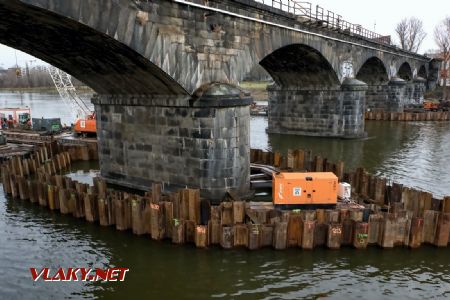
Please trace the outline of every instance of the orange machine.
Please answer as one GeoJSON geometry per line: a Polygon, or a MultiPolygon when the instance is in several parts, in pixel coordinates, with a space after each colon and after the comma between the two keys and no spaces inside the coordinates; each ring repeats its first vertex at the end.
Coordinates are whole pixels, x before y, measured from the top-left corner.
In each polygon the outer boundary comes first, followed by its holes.
{"type": "Polygon", "coordinates": [[[282,205],[288,208],[292,206],[304,207],[315,206],[333,206],[337,204],[338,178],[334,173],[330,172],[291,173],[291,172],[273,173],[273,201],[275,205],[282,205]]]}
{"type": "Polygon", "coordinates": [[[423,108],[424,110],[437,111],[440,107],[439,108],[439,103],[431,101],[424,101],[423,104],[423,108]]]}
{"type": "Polygon", "coordinates": [[[85,134],[83,135],[92,134],[96,134],[96,117],[94,112],[93,114],[84,119],[77,119],[74,126],[74,132],[77,134],[85,134]]]}

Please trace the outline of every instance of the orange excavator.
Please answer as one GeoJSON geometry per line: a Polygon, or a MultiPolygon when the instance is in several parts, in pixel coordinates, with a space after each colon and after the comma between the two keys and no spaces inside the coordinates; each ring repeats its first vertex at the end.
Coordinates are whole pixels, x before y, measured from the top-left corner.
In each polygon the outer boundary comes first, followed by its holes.
{"type": "Polygon", "coordinates": [[[85,118],[80,118],[75,121],[74,128],[74,133],[81,135],[94,134],[96,134],[96,116],[94,111],[93,113],[89,115],[85,118]]]}
{"type": "Polygon", "coordinates": [[[424,102],[423,100],[423,109],[427,111],[438,111],[436,110],[440,109],[439,102],[437,102],[429,100],[425,100],[424,102]]]}
{"type": "Polygon", "coordinates": [[[48,70],[54,83],[56,88],[62,99],[68,106],[75,120],[73,130],[76,135],[96,135],[96,117],[95,112],[91,111],[84,101],[77,95],[76,90],[71,81],[71,76],[63,71],[53,66],[49,66],[48,70]]]}

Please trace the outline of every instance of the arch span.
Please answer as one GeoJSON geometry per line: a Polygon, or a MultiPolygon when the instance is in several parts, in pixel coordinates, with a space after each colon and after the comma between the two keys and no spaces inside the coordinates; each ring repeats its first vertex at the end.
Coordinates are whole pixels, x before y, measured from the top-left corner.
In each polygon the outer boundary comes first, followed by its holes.
{"type": "Polygon", "coordinates": [[[426,79],[427,77],[427,71],[425,65],[423,65],[419,68],[418,75],[420,77],[426,79]]]}
{"type": "Polygon", "coordinates": [[[104,94],[127,94],[182,95],[187,93],[178,83],[160,68],[124,44],[107,35],[67,17],[16,0],[0,2],[0,32],[0,43],[4,44],[30,54],[51,64],[67,72],[93,88],[96,92],[104,94]]]}
{"type": "Polygon", "coordinates": [[[356,79],[360,80],[370,85],[378,85],[388,83],[389,79],[387,70],[384,64],[379,58],[374,56],[366,60],[359,70],[356,75],[356,79]]]}
{"type": "Polygon", "coordinates": [[[277,49],[266,57],[259,64],[271,75],[273,79],[279,86],[288,87],[325,87],[335,86],[340,84],[338,77],[331,65],[323,55],[317,50],[309,46],[302,44],[293,44],[277,49]]]}
{"type": "Polygon", "coordinates": [[[397,76],[406,81],[409,81],[413,79],[413,74],[412,69],[409,63],[407,62],[403,62],[405,63],[401,64],[400,68],[398,69],[397,76]]]}

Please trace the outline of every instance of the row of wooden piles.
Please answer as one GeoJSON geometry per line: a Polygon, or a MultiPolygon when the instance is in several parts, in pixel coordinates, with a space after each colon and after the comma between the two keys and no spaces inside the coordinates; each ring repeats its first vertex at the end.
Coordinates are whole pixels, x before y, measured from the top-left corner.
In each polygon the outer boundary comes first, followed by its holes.
{"type": "Polygon", "coordinates": [[[213,245],[219,245],[226,250],[235,247],[245,247],[252,250],[269,246],[279,250],[292,247],[307,249],[322,247],[337,249],[343,246],[352,246],[356,248],[365,248],[372,244],[387,248],[401,245],[416,248],[423,243],[428,243],[438,246],[447,246],[450,233],[450,198],[445,199],[440,211],[429,209],[427,205],[415,207],[411,206],[410,195],[402,202],[395,203],[389,212],[381,212],[379,206],[369,204],[364,210],[343,206],[333,210],[279,211],[268,205],[243,202],[230,195],[230,201],[223,202],[218,206],[212,206],[208,200],[201,199],[199,191],[195,189],[184,189],[163,195],[161,184],[154,184],[151,190],[143,195],[139,195],[108,189],[105,182],[98,178],[94,178],[94,184],[90,185],[77,182],[58,173],[71,164],[70,156],[66,151],[45,159],[45,154],[35,154],[37,167],[29,174],[34,176],[21,175],[21,171],[27,163],[25,159],[13,159],[7,164],[2,165],[2,178],[5,192],[13,197],[39,204],[53,210],[105,226],[114,226],[118,230],[129,230],[138,235],[147,235],[156,240],[168,239],[177,244],[194,244],[198,247],[203,248],[213,245]]]}
{"type": "Polygon", "coordinates": [[[449,197],[442,199],[433,198],[431,193],[404,186],[396,182],[389,182],[386,178],[368,173],[364,168],[358,168],[354,171],[344,172],[345,164],[341,161],[335,163],[319,155],[313,156],[311,150],[298,149],[296,150],[288,150],[286,154],[278,152],[270,152],[259,149],[251,149],[250,156],[251,162],[255,164],[262,164],[271,165],[276,167],[283,171],[300,172],[333,172],[338,178],[340,182],[346,182],[350,184],[352,188],[352,198],[361,204],[372,204],[384,209],[389,209],[398,203],[404,203],[405,209],[414,212],[417,216],[420,210],[421,214],[426,210],[434,210],[439,211],[443,210],[444,199],[448,199],[449,197]]]}
{"type": "Polygon", "coordinates": [[[319,155],[314,156],[311,150],[306,149],[288,150],[286,155],[279,152],[270,152],[259,149],[250,149],[250,159],[251,163],[257,164],[270,165],[285,171],[312,172],[334,172],[341,182],[344,176],[344,161],[339,161],[335,163],[319,155]]]}
{"type": "Polygon", "coordinates": [[[74,143],[70,142],[71,140],[65,141],[67,140],[58,140],[58,152],[68,152],[70,155],[73,161],[83,161],[98,160],[98,149],[97,142],[82,142],[74,143]]]}
{"type": "Polygon", "coordinates": [[[396,112],[374,111],[369,112],[365,112],[365,120],[373,120],[396,121],[450,121],[450,112],[445,111],[429,112],[396,112]]]}
{"type": "MultiPolygon", "coordinates": [[[[343,162],[334,163],[320,156],[313,156],[310,150],[299,149],[294,151],[290,150],[285,154],[268,152],[258,149],[251,149],[251,163],[273,165],[284,171],[302,171],[315,172],[328,171],[333,172],[338,176],[339,180],[350,183],[352,187],[352,198],[356,199],[358,203],[365,206],[370,213],[364,212],[364,216],[370,215],[364,222],[344,225],[346,218],[338,218],[343,227],[339,230],[337,227],[336,232],[342,231],[347,233],[343,235],[343,244],[350,244],[346,237],[355,235],[348,233],[351,227],[357,232],[356,228],[368,227],[367,244],[378,244],[383,247],[392,247],[396,245],[406,245],[412,247],[418,247],[423,242],[445,247],[448,243],[448,236],[450,212],[450,196],[439,199],[433,198],[431,193],[407,187],[395,182],[390,183],[384,178],[370,174],[362,167],[353,172],[344,172],[344,166],[343,162]]],[[[349,217],[352,222],[361,222],[359,218],[349,217]]],[[[333,227],[332,222],[328,222],[329,229],[333,227]]],[[[317,224],[321,224],[320,219],[317,224]]]]}

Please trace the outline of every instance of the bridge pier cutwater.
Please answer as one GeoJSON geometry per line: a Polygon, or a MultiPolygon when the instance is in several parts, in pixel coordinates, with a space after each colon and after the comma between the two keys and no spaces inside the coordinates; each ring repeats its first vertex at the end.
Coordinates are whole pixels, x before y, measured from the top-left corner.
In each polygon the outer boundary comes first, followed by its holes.
{"type": "Polygon", "coordinates": [[[228,190],[233,190],[239,195],[243,196],[249,193],[250,179],[249,134],[249,104],[253,101],[250,97],[232,86],[220,84],[210,84],[195,99],[188,96],[131,96],[101,95],[93,98],[97,115],[99,156],[101,175],[110,183],[143,190],[147,190],[152,182],[162,182],[167,188],[193,187],[201,189],[202,196],[219,203],[228,190]]]}

